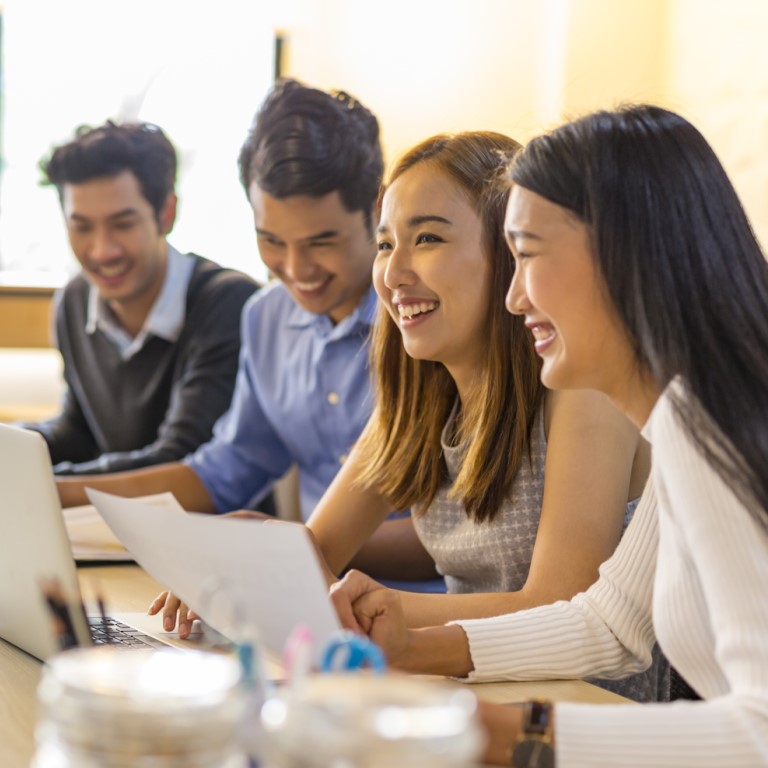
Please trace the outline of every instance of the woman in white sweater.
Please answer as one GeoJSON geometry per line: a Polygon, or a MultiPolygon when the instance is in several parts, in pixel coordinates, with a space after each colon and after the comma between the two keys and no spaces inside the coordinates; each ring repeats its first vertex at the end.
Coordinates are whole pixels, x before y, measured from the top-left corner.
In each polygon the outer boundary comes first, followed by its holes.
{"type": "Polygon", "coordinates": [[[395,596],[354,571],[334,589],[339,613],[383,645],[392,663],[412,670],[441,672],[476,680],[522,680],[586,676],[619,677],[646,667],[654,640],[703,700],[638,706],[572,704],[483,708],[489,738],[487,760],[506,765],[611,766],[768,766],[768,267],[732,186],[704,137],[680,116],[656,107],[640,106],[590,115],[533,140],[510,166],[511,191],[504,231],[515,256],[516,270],[506,302],[510,311],[524,316],[543,362],[542,381],[551,388],[594,388],[607,394],[652,443],[653,465],[648,487],[624,538],[595,585],[571,600],[508,615],[407,631],[395,596]],[[430,658],[441,658],[441,670],[431,668],[430,658]]]}

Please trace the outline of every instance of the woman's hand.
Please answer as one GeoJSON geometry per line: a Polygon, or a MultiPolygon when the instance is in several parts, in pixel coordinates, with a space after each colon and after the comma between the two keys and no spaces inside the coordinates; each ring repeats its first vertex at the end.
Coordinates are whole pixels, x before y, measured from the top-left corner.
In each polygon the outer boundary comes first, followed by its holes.
{"type": "Polygon", "coordinates": [[[162,611],[164,631],[172,632],[178,620],[178,635],[180,639],[186,639],[190,636],[193,620],[201,618],[170,591],[162,591],[150,604],[148,611],[149,615],[155,615],[162,611]]]}
{"type": "Polygon", "coordinates": [[[340,581],[332,585],[330,592],[331,598],[340,620],[344,627],[366,635],[381,648],[389,664],[397,666],[399,661],[405,658],[408,648],[409,636],[400,596],[396,591],[388,589],[359,571],[352,570],[340,581]]]}

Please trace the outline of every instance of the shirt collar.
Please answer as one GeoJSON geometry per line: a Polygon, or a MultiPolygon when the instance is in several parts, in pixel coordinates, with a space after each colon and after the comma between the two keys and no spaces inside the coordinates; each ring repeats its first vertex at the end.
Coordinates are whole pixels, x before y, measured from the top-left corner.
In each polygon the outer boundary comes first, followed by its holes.
{"type": "Polygon", "coordinates": [[[194,259],[188,254],[181,254],[168,243],[167,268],[162,288],[146,319],[141,331],[132,339],[116,321],[106,302],[101,299],[96,288],[91,286],[89,293],[86,332],[92,334],[98,329],[107,335],[118,347],[123,359],[128,359],[141,349],[150,336],[156,336],[173,343],[177,340],[184,326],[186,310],[186,295],[194,267],[194,259]]]}
{"type": "Polygon", "coordinates": [[[367,331],[374,322],[377,303],[377,297],[372,284],[365,293],[352,313],[336,325],[327,315],[320,315],[307,311],[294,301],[288,321],[288,326],[299,329],[313,326],[320,332],[329,334],[333,332],[334,336],[341,337],[352,333],[360,328],[367,331]]]}

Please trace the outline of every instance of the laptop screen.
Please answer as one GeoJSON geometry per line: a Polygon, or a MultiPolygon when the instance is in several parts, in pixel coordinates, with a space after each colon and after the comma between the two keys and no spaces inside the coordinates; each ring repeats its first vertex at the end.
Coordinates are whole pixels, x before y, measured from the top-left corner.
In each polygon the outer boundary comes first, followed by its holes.
{"type": "Polygon", "coordinates": [[[56,582],[67,599],[79,606],[79,592],[77,574],[62,516],[47,446],[41,434],[0,423],[0,637],[40,659],[46,659],[58,650],[51,614],[43,597],[43,583],[56,582]]]}

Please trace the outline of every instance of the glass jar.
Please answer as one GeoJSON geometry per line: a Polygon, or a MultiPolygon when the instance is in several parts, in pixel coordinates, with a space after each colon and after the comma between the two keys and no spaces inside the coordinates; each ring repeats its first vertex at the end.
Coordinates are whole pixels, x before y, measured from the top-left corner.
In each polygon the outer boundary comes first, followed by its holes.
{"type": "Polygon", "coordinates": [[[471,691],[456,684],[427,680],[394,673],[381,676],[364,673],[351,674],[327,674],[310,677],[298,690],[287,689],[265,702],[261,712],[264,732],[263,768],[463,768],[475,764],[483,745],[483,736],[476,717],[477,702],[471,691]]]}
{"type": "Polygon", "coordinates": [[[245,764],[238,753],[238,740],[245,700],[239,686],[241,668],[234,659],[224,655],[194,651],[156,650],[120,650],[108,648],[91,648],[66,651],[56,656],[45,666],[38,690],[40,716],[36,733],[37,749],[31,768],[206,768],[238,768],[245,764]]]}

